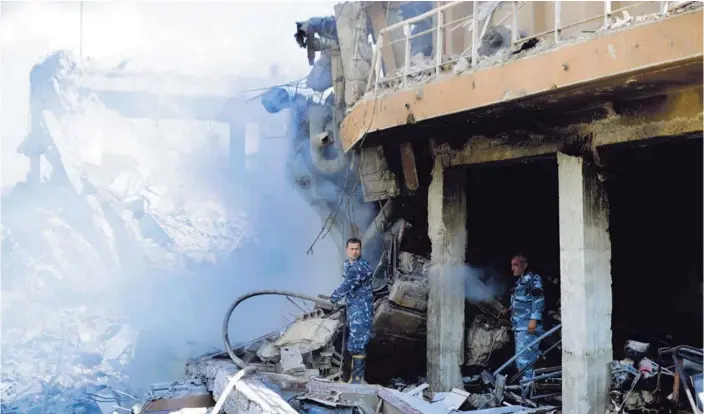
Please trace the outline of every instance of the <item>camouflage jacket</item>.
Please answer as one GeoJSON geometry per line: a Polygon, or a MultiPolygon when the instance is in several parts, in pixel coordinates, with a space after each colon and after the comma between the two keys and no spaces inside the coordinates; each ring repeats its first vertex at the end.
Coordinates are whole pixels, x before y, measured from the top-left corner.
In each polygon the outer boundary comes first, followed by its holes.
{"type": "Polygon", "coordinates": [[[533,319],[537,320],[540,327],[542,321],[545,302],[541,277],[537,274],[530,271],[519,277],[514,287],[511,296],[511,317],[514,329],[517,331],[526,330],[529,322],[533,319]]]}
{"type": "Polygon", "coordinates": [[[345,260],[343,270],[343,281],[339,287],[335,290],[331,296],[330,301],[335,303],[346,297],[347,307],[364,306],[370,305],[373,299],[372,288],[372,271],[368,262],[361,258],[353,262],[349,260],[345,260]]]}

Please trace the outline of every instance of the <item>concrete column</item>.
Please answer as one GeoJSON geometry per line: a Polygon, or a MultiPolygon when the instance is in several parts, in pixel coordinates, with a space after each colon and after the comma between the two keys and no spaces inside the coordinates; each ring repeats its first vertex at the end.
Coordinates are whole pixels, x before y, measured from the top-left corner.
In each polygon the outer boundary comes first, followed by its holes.
{"type": "Polygon", "coordinates": [[[465,301],[463,269],[467,236],[466,231],[466,205],[465,182],[466,171],[462,169],[444,169],[439,157],[435,163],[428,196],[428,208],[429,234],[432,244],[431,266],[429,272],[429,296],[427,316],[427,373],[430,390],[434,392],[448,391],[454,387],[463,388],[460,367],[464,359],[464,309],[465,301]]]}
{"type": "Polygon", "coordinates": [[[609,365],[613,357],[611,327],[612,300],[610,267],[611,245],[608,230],[608,206],[604,189],[592,166],[582,158],[558,153],[561,297],[563,386],[562,390],[563,412],[568,413],[604,413],[608,403],[608,391],[611,379],[609,365]]]}

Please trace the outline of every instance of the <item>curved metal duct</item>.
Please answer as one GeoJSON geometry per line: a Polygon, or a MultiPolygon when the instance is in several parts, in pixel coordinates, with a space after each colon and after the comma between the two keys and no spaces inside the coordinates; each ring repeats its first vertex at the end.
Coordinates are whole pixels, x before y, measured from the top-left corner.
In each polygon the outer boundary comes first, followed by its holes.
{"type": "Polygon", "coordinates": [[[336,143],[332,131],[334,127],[332,120],[332,107],[325,105],[312,104],[308,109],[309,119],[310,143],[310,151],[312,162],[315,168],[324,174],[335,174],[342,171],[346,164],[346,160],[344,155],[336,143]]]}

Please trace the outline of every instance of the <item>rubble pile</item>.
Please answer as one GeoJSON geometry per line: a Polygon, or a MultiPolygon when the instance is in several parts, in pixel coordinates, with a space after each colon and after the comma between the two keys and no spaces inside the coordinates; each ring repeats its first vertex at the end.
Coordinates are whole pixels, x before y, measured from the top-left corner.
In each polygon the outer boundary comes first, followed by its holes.
{"type": "MultiPolygon", "coordinates": [[[[187,274],[187,265],[213,261],[228,254],[240,244],[246,226],[243,219],[233,214],[217,193],[206,188],[193,172],[193,156],[208,149],[205,140],[192,139],[200,131],[183,128],[172,134],[150,122],[134,123],[108,107],[81,83],[81,74],[70,53],[56,52],[34,67],[31,74],[32,118],[36,125],[17,150],[28,156],[41,156],[41,175],[36,181],[20,182],[2,198],[2,352],[2,412],[27,412],[34,408],[47,412],[73,412],[73,404],[103,407],[105,413],[124,400],[131,379],[127,372],[137,343],[136,323],[131,317],[147,307],[148,283],[155,274],[187,274]]],[[[216,166],[217,156],[209,161],[216,166]]]]}
{"type": "MultiPolygon", "coordinates": [[[[497,300],[489,300],[468,306],[473,322],[467,329],[466,365],[482,374],[464,378],[465,389],[453,389],[446,393],[427,394],[428,385],[422,375],[413,379],[397,377],[390,378],[386,387],[348,385],[356,390],[344,396],[341,384],[333,382],[343,377],[344,346],[343,311],[316,308],[300,316],[283,330],[239,346],[234,352],[247,366],[256,369],[251,381],[259,381],[275,391],[300,413],[318,410],[378,412],[379,406],[386,404],[404,412],[408,409],[431,413],[446,414],[453,411],[472,411],[492,409],[502,412],[549,412],[555,409],[560,390],[560,367],[536,369],[537,377],[533,384],[520,384],[516,376],[509,379],[502,371],[513,363],[511,359],[494,373],[488,371],[489,359],[494,352],[505,347],[510,341],[508,322],[498,317],[504,307],[497,300]],[[308,392],[299,393],[292,398],[289,391],[300,388],[301,384],[307,384],[308,392]],[[370,392],[376,396],[375,402],[370,402],[370,392]],[[364,388],[363,396],[354,395],[364,388]]],[[[423,257],[405,252],[396,253],[393,247],[389,257],[396,257],[385,286],[376,290],[372,342],[395,340],[403,347],[425,342],[425,321],[428,303],[428,279],[429,261],[423,257]]],[[[223,352],[189,363],[189,372],[202,380],[215,395],[222,393],[228,380],[239,370],[223,352]]],[[[239,412],[234,402],[227,402],[231,412],[239,412]]],[[[388,373],[397,368],[387,364],[401,361],[384,362],[388,373]]],[[[559,326],[547,332],[546,337],[558,331],[559,326]]],[[[257,387],[256,382],[242,387],[257,387]]]]}
{"type": "Polygon", "coordinates": [[[657,353],[657,362],[646,356],[655,354],[649,344],[629,339],[625,346],[625,358],[611,363],[612,384],[610,394],[610,403],[607,413],[612,414],[623,412],[654,413],[683,410],[701,413],[704,402],[704,390],[702,386],[702,350],[686,346],[659,349],[657,353]]]}
{"type": "MultiPolygon", "coordinates": [[[[225,403],[225,411],[230,414],[262,410],[257,395],[268,395],[267,401],[274,399],[285,406],[281,412],[334,412],[447,414],[457,412],[507,413],[511,412],[540,413],[559,412],[561,404],[562,370],[561,366],[545,366],[546,356],[561,346],[559,323],[534,339],[543,343],[531,381],[522,380],[522,373],[514,370],[515,360],[527,348],[513,352],[497,367],[493,354],[507,347],[511,339],[509,323],[499,317],[504,307],[496,300],[488,299],[479,303],[469,302],[467,318],[472,321],[467,327],[464,372],[474,372],[463,378],[464,387],[438,393],[431,393],[422,372],[414,378],[391,377],[384,385],[357,385],[335,382],[343,377],[344,343],[343,311],[316,308],[298,317],[295,322],[281,331],[240,346],[234,353],[249,366],[256,369],[242,385],[238,385],[225,403]]],[[[625,347],[626,358],[612,363],[613,380],[610,412],[661,412],[665,407],[682,405],[684,401],[673,380],[679,375],[691,390],[687,395],[695,397],[701,393],[701,350],[678,347],[671,350],[659,350],[657,357],[648,357],[653,354],[648,344],[630,340],[625,347]],[[662,358],[669,353],[675,354],[675,367],[665,365],[662,358]]],[[[394,338],[406,347],[425,339],[425,314],[428,304],[428,259],[405,252],[390,252],[396,259],[385,287],[376,290],[375,309],[372,342],[394,338]]],[[[223,395],[230,378],[242,371],[222,353],[189,362],[188,373],[203,382],[216,398],[223,395]]],[[[384,362],[385,369],[390,372],[397,368],[384,362]]]]}
{"type": "Polygon", "coordinates": [[[2,337],[3,344],[1,357],[2,373],[0,392],[3,413],[43,411],[50,413],[77,412],[82,409],[88,412],[112,412],[114,406],[130,407],[135,401],[130,392],[128,371],[133,352],[132,344],[137,334],[123,321],[107,315],[99,315],[84,308],[67,308],[59,309],[44,307],[40,321],[26,326],[15,321],[26,321],[28,315],[20,316],[15,313],[24,313],[27,308],[34,310],[39,304],[19,300],[16,296],[3,294],[2,302],[4,319],[2,337]]]}
{"type": "Polygon", "coordinates": [[[493,351],[502,348],[510,342],[511,338],[511,328],[507,321],[502,321],[491,318],[483,314],[477,314],[468,329],[465,362],[465,366],[471,366],[486,367],[493,351]]]}
{"type": "Polygon", "coordinates": [[[259,371],[277,373],[308,378],[312,377],[335,378],[339,377],[342,358],[340,353],[333,344],[334,340],[341,336],[342,320],[342,312],[338,311],[330,315],[324,315],[320,308],[297,317],[295,321],[280,332],[273,333],[258,340],[234,350],[237,355],[246,363],[257,367],[259,371]]]}
{"type": "MultiPolygon", "coordinates": [[[[534,407],[510,403],[504,400],[498,403],[494,394],[473,394],[458,388],[443,393],[427,394],[428,384],[407,385],[400,380],[396,380],[396,388],[365,384],[351,384],[316,378],[302,380],[283,374],[256,371],[244,377],[236,383],[235,390],[229,395],[224,395],[225,384],[240,371],[229,360],[207,358],[190,362],[186,371],[192,376],[178,384],[201,380],[217,399],[224,398],[223,410],[228,414],[239,414],[247,412],[264,412],[287,413],[295,412],[312,413],[324,412],[373,414],[381,412],[390,413],[446,414],[464,411],[486,413],[556,413],[556,407],[552,406],[534,407]]],[[[173,398],[168,394],[163,394],[165,398],[173,398]]]]}

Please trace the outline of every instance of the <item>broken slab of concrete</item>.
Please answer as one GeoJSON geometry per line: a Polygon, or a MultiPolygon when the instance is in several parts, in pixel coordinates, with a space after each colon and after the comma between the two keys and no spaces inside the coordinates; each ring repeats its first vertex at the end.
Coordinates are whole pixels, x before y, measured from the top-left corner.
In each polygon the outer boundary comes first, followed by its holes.
{"type": "Polygon", "coordinates": [[[376,308],[374,313],[373,328],[374,333],[416,340],[425,340],[425,330],[426,318],[425,314],[411,309],[402,308],[394,304],[387,299],[383,299],[376,308]]]}
{"type": "Polygon", "coordinates": [[[333,382],[320,379],[311,379],[307,385],[308,392],[319,393],[357,394],[360,395],[376,395],[382,387],[378,385],[364,384],[356,384],[333,382]]]}
{"type": "Polygon", "coordinates": [[[396,410],[387,409],[385,412],[391,413],[395,411],[405,414],[448,414],[448,408],[443,404],[434,404],[426,401],[421,398],[415,397],[396,390],[384,388],[378,392],[379,397],[387,404],[396,410]]]}
{"type": "Polygon", "coordinates": [[[404,280],[397,280],[391,287],[388,299],[402,307],[412,309],[421,312],[425,312],[427,309],[428,287],[427,281],[422,280],[418,281],[404,280]]]}
{"type": "Polygon", "coordinates": [[[267,362],[271,361],[272,362],[278,362],[280,358],[281,354],[279,350],[275,345],[270,342],[265,340],[256,352],[257,357],[262,361],[267,362]]]}
{"type": "MultiPolygon", "coordinates": [[[[297,413],[285,400],[265,384],[255,374],[243,378],[236,383],[232,392],[227,396],[222,410],[228,414],[272,414],[292,414],[297,413]]],[[[220,398],[230,380],[239,370],[231,361],[210,359],[203,361],[196,361],[187,365],[187,373],[192,376],[203,379],[208,389],[216,400],[220,398]]]]}
{"type": "Polygon", "coordinates": [[[467,333],[465,361],[465,366],[476,366],[485,367],[493,352],[508,344],[511,338],[511,328],[501,323],[497,320],[492,320],[481,314],[476,315],[467,333]]]}
{"type": "Polygon", "coordinates": [[[304,373],[306,372],[306,368],[303,363],[303,359],[301,353],[297,345],[293,345],[291,346],[285,346],[280,349],[281,355],[281,360],[282,372],[285,374],[289,374],[294,375],[304,373]]]}
{"type": "Polygon", "coordinates": [[[296,344],[302,354],[317,350],[327,345],[330,341],[337,330],[341,325],[341,321],[336,319],[317,317],[298,321],[291,325],[281,337],[273,343],[279,349],[296,344]]]}

